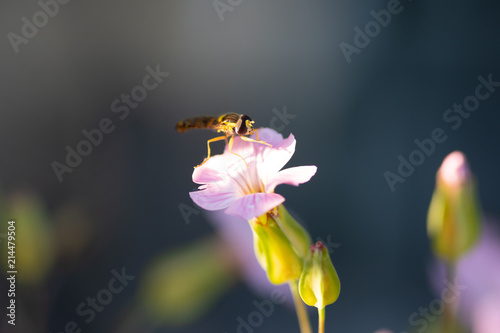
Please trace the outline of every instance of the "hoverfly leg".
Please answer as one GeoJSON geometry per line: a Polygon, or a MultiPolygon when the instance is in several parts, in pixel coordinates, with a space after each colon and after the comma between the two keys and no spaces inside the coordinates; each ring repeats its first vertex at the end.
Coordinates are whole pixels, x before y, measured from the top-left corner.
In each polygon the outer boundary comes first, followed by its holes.
{"type": "Polygon", "coordinates": [[[257,129],[253,130],[256,132],[256,140],[254,139],[249,138],[244,136],[240,136],[241,139],[248,142],[254,142],[263,144],[268,146],[272,148],[272,145],[264,141],[259,140],[258,134],[258,130],[257,129]]]}
{"type": "Polygon", "coordinates": [[[227,136],[220,136],[208,140],[207,143],[207,147],[208,153],[207,158],[205,158],[203,162],[199,165],[195,166],[194,168],[200,167],[201,166],[209,160],[211,155],[210,143],[218,141],[223,140],[225,139],[227,143],[227,136]]]}
{"type": "Polygon", "coordinates": [[[232,148],[234,140],[234,136],[231,136],[231,138],[229,140],[228,148],[229,152],[241,158],[245,164],[248,169],[248,165],[245,160],[242,156],[236,153],[232,152],[232,148]]]}

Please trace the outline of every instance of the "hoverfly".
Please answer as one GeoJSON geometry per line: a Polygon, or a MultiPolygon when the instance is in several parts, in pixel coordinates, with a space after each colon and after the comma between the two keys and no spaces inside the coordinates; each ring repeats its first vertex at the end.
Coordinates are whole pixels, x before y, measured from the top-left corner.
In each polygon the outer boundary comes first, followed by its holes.
{"type": "Polygon", "coordinates": [[[211,154],[210,143],[222,140],[226,140],[226,144],[228,144],[229,152],[241,158],[247,167],[248,166],[243,157],[231,151],[232,148],[234,136],[237,135],[243,140],[249,142],[257,142],[272,147],[269,143],[259,140],[258,134],[258,130],[253,128],[254,121],[247,115],[233,113],[229,113],[218,116],[220,117],[205,116],[195,117],[180,121],[176,125],[177,132],[183,132],[192,129],[209,129],[216,130],[218,133],[222,131],[225,135],[213,138],[207,141],[208,156],[200,165],[194,167],[196,168],[202,165],[210,159],[211,154]],[[252,133],[256,133],[256,140],[246,137],[248,135],[254,134],[252,133]]]}

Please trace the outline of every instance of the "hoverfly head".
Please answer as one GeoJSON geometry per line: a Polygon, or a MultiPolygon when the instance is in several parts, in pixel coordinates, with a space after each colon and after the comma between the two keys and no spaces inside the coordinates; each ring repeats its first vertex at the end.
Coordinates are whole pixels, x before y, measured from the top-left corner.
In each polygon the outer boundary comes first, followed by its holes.
{"type": "Polygon", "coordinates": [[[235,131],[238,135],[248,135],[253,133],[254,132],[253,125],[254,121],[252,121],[250,117],[246,115],[241,115],[236,124],[235,131]]]}

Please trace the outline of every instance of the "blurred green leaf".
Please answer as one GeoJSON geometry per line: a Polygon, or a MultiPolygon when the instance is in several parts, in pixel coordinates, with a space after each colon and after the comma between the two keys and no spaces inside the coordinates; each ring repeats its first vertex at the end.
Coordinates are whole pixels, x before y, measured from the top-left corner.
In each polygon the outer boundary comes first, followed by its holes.
{"type": "Polygon", "coordinates": [[[158,323],[180,325],[195,320],[207,311],[219,297],[237,281],[237,268],[235,260],[230,252],[218,238],[213,237],[209,239],[195,243],[174,252],[168,252],[158,257],[150,263],[141,281],[139,296],[141,302],[152,319],[158,323]]]}

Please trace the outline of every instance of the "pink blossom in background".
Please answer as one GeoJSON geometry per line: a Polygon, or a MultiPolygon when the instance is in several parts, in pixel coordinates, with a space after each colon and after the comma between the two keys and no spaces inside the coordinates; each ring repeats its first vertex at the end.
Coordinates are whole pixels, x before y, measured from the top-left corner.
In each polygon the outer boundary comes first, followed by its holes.
{"type": "MultiPolygon", "coordinates": [[[[465,320],[469,327],[471,327],[473,333],[500,333],[500,231],[497,224],[492,221],[484,221],[481,237],[477,245],[466,255],[458,261],[456,272],[457,281],[462,285],[466,286],[465,290],[461,291],[459,301],[459,317],[465,320]]],[[[441,263],[435,262],[432,266],[431,280],[435,290],[439,291],[443,288],[443,282],[445,279],[445,268],[441,263]]]]}

